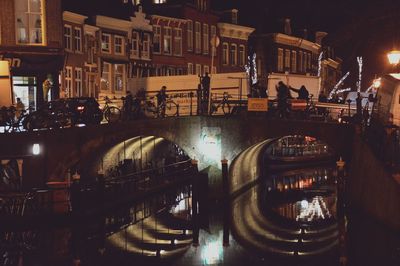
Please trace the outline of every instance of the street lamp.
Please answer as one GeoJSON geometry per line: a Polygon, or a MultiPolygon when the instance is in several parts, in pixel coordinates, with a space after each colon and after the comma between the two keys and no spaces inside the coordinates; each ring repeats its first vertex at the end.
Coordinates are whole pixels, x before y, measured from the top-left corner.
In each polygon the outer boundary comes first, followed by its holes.
{"type": "Polygon", "coordinates": [[[398,50],[394,50],[390,52],[387,55],[388,59],[390,64],[395,65],[397,65],[400,61],[400,51],[398,50]]]}

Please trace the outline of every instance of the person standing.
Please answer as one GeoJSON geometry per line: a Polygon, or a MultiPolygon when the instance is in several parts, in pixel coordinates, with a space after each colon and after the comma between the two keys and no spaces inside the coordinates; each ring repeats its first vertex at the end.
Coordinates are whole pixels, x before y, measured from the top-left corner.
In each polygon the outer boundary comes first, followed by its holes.
{"type": "Polygon", "coordinates": [[[159,112],[159,114],[161,117],[165,117],[166,103],[167,96],[166,91],[166,86],[162,86],[161,90],[157,93],[156,98],[157,96],[157,104],[159,112]]]}
{"type": "Polygon", "coordinates": [[[289,89],[297,93],[298,93],[298,95],[297,99],[300,99],[308,101],[309,99],[309,93],[305,86],[303,85],[299,88],[301,89],[297,89],[290,87],[289,88],[289,89]]]}
{"type": "Polygon", "coordinates": [[[276,86],[278,102],[278,110],[280,117],[285,118],[287,115],[288,104],[287,101],[289,97],[290,93],[290,92],[287,86],[281,81],[280,80],[277,86],[276,86]]]}
{"type": "Polygon", "coordinates": [[[25,109],[25,107],[20,98],[15,99],[17,100],[16,105],[16,111],[15,115],[17,119],[21,116],[25,109]]]}
{"type": "Polygon", "coordinates": [[[133,97],[130,91],[128,91],[126,97],[125,96],[124,107],[124,115],[126,120],[130,120],[132,111],[133,103],[133,97]]]}

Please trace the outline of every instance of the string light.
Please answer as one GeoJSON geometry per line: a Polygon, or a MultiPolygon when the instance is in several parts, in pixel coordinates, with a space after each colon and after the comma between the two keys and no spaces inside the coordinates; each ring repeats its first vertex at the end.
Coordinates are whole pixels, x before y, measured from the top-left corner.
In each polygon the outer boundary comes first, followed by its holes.
{"type": "Polygon", "coordinates": [[[359,66],[359,78],[357,84],[357,92],[361,92],[361,87],[362,75],[363,59],[362,57],[357,57],[357,61],[359,66]]]}
{"type": "Polygon", "coordinates": [[[318,77],[322,76],[321,75],[322,65],[323,52],[321,52],[318,59],[318,77]]]}
{"type": "Polygon", "coordinates": [[[330,93],[328,99],[332,99],[332,96],[335,94],[339,87],[350,74],[350,72],[347,72],[339,81],[334,87],[334,88],[330,93]]]}

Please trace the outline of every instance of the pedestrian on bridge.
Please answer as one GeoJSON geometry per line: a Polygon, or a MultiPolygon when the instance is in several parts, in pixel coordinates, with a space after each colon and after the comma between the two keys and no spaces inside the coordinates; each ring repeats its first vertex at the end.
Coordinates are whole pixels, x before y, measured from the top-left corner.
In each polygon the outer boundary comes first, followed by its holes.
{"type": "Polygon", "coordinates": [[[157,93],[156,98],[157,98],[157,102],[159,110],[159,113],[161,117],[165,117],[166,105],[166,100],[168,96],[167,97],[166,90],[166,86],[162,86],[161,90],[157,93]]]}

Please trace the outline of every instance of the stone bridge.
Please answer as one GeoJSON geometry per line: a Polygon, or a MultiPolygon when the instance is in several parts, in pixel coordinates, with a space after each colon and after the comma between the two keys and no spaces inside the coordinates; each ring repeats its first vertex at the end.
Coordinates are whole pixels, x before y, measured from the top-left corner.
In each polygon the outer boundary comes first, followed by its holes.
{"type": "Polygon", "coordinates": [[[297,134],[312,136],[324,141],[340,155],[346,159],[350,158],[353,136],[353,127],[344,124],[328,123],[323,122],[270,119],[255,116],[246,118],[232,117],[179,117],[149,120],[139,120],[130,122],[71,128],[9,134],[0,134],[0,159],[7,159],[14,158],[23,159],[23,187],[28,188],[42,185],[47,180],[56,180],[62,178],[71,166],[88,163],[97,154],[106,147],[112,146],[138,136],[152,136],[162,138],[176,144],[192,158],[198,160],[200,170],[212,165],[219,168],[221,159],[226,159],[230,162],[245,149],[269,138],[297,134]],[[32,155],[32,144],[39,144],[42,152],[36,156],[32,155]]]}

